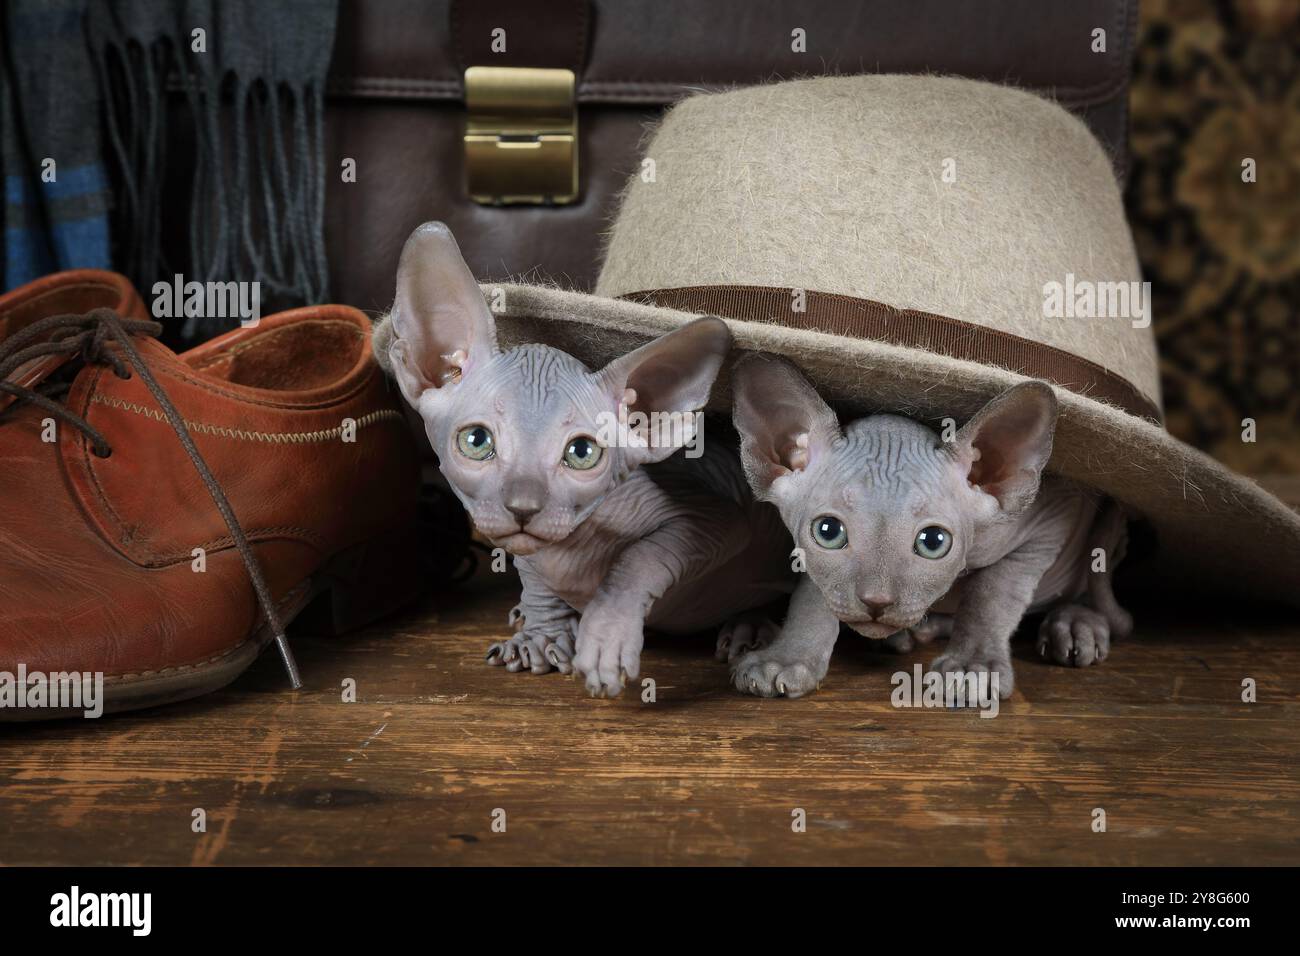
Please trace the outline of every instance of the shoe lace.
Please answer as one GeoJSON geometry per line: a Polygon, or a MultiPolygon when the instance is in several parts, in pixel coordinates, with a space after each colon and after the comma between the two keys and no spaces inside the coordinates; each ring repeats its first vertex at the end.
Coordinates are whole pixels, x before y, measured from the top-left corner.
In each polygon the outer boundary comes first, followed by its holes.
{"type": "Polygon", "coordinates": [[[32,389],[6,380],[10,374],[28,362],[53,354],[79,358],[87,364],[110,367],[118,378],[129,379],[133,368],[151,393],[207,489],[223,519],[241,557],[294,689],[302,687],[298,669],[271,593],[257,559],[227,497],[194,443],[183,419],[146,364],[131,337],[138,335],[156,337],[163,331],[160,322],[122,318],[108,308],[99,308],[85,314],[56,315],[40,319],[0,341],[0,392],[13,396],[17,404],[31,403],[84,433],[97,457],[106,458],[113,452],[103,434],[59,399],[71,386],[64,384],[32,389]]]}

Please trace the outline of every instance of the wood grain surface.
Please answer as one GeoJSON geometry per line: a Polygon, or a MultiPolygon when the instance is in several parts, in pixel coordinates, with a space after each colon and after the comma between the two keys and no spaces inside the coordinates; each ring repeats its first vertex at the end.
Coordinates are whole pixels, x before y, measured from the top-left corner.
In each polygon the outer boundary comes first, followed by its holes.
{"type": "Polygon", "coordinates": [[[1259,611],[1246,618],[1186,601],[1138,608],[1138,631],[1101,666],[1074,671],[1038,661],[1028,627],[1016,644],[1017,692],[994,720],[970,711],[893,708],[889,675],[935,655],[933,647],[905,657],[873,653],[861,639],[843,636],[824,688],[807,699],[764,701],[731,690],[726,666],[712,661],[712,637],[649,640],[643,674],[655,680],[657,699],[590,700],[571,677],[510,674],[482,660],[515,598],[513,578],[485,573],[461,592],[434,596],[402,617],[346,638],[294,638],[307,688],[290,693],[271,654],[228,689],[195,702],[94,721],[0,726],[0,864],[198,864],[1279,864],[1300,862],[1300,779],[1295,763],[1300,735],[1300,628],[1284,611],[1259,611]],[[1242,703],[1242,679],[1258,684],[1258,703],[1242,703]],[[358,702],[341,702],[344,678],[357,681],[358,702]],[[192,832],[193,809],[206,810],[207,832],[192,832]],[[1106,810],[1107,832],[1092,832],[1094,808],[1106,810]],[[791,829],[796,807],[806,811],[806,833],[791,829]],[[491,828],[495,810],[505,810],[505,833],[491,828]]]}

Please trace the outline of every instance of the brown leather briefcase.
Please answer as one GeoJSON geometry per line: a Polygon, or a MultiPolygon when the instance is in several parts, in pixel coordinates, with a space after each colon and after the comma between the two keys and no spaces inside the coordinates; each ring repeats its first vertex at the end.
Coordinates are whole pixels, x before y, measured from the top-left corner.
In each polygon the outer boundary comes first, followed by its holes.
{"type": "Polygon", "coordinates": [[[1006,82],[1052,96],[1084,119],[1111,154],[1120,178],[1125,167],[1127,85],[1137,19],[1137,0],[1000,0],[992,4],[953,0],[858,0],[812,3],[789,0],[343,0],[340,8],[327,109],[326,238],[334,300],[378,311],[391,305],[395,267],[402,243],[416,225],[431,218],[448,222],[475,274],[485,281],[524,273],[589,290],[598,271],[601,236],[621,186],[638,167],[638,149],[646,126],[677,98],[692,93],[803,75],[932,71],[1006,82]],[[355,163],[355,182],[337,173],[348,158],[355,163]]]}

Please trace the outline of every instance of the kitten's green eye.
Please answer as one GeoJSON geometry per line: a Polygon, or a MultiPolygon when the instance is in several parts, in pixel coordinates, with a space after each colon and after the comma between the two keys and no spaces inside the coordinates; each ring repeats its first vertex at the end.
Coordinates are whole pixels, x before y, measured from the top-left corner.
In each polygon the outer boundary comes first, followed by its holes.
{"type": "Polygon", "coordinates": [[[572,440],[566,448],[563,458],[564,465],[575,470],[588,470],[594,467],[600,461],[604,451],[595,440],[585,436],[581,436],[572,440]]]}
{"type": "Polygon", "coordinates": [[[830,515],[823,515],[813,521],[811,528],[814,539],[824,548],[835,550],[841,549],[846,546],[848,539],[847,532],[840,520],[830,515]]]}
{"type": "Polygon", "coordinates": [[[480,424],[463,428],[456,436],[457,447],[461,454],[472,460],[481,461],[494,457],[494,440],[491,432],[485,427],[480,424]]]}
{"type": "Polygon", "coordinates": [[[914,548],[917,554],[923,557],[936,560],[942,558],[948,554],[952,545],[952,534],[941,526],[934,525],[923,528],[918,534],[915,540],[914,548]]]}

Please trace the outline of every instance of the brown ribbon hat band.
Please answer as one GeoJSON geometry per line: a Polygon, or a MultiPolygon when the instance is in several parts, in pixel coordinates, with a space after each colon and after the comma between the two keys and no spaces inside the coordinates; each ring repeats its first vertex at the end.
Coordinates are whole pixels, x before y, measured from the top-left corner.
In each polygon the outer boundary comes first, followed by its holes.
{"type": "Polygon", "coordinates": [[[765,322],[922,350],[1000,368],[1048,382],[1089,398],[1100,400],[1158,424],[1163,420],[1157,406],[1124,378],[1091,361],[1058,348],[995,329],[933,313],[892,307],[877,301],[838,294],[804,291],[803,312],[790,308],[798,290],[786,287],[715,285],[647,290],[624,294],[618,298],[676,310],[744,321],[765,322]]]}

